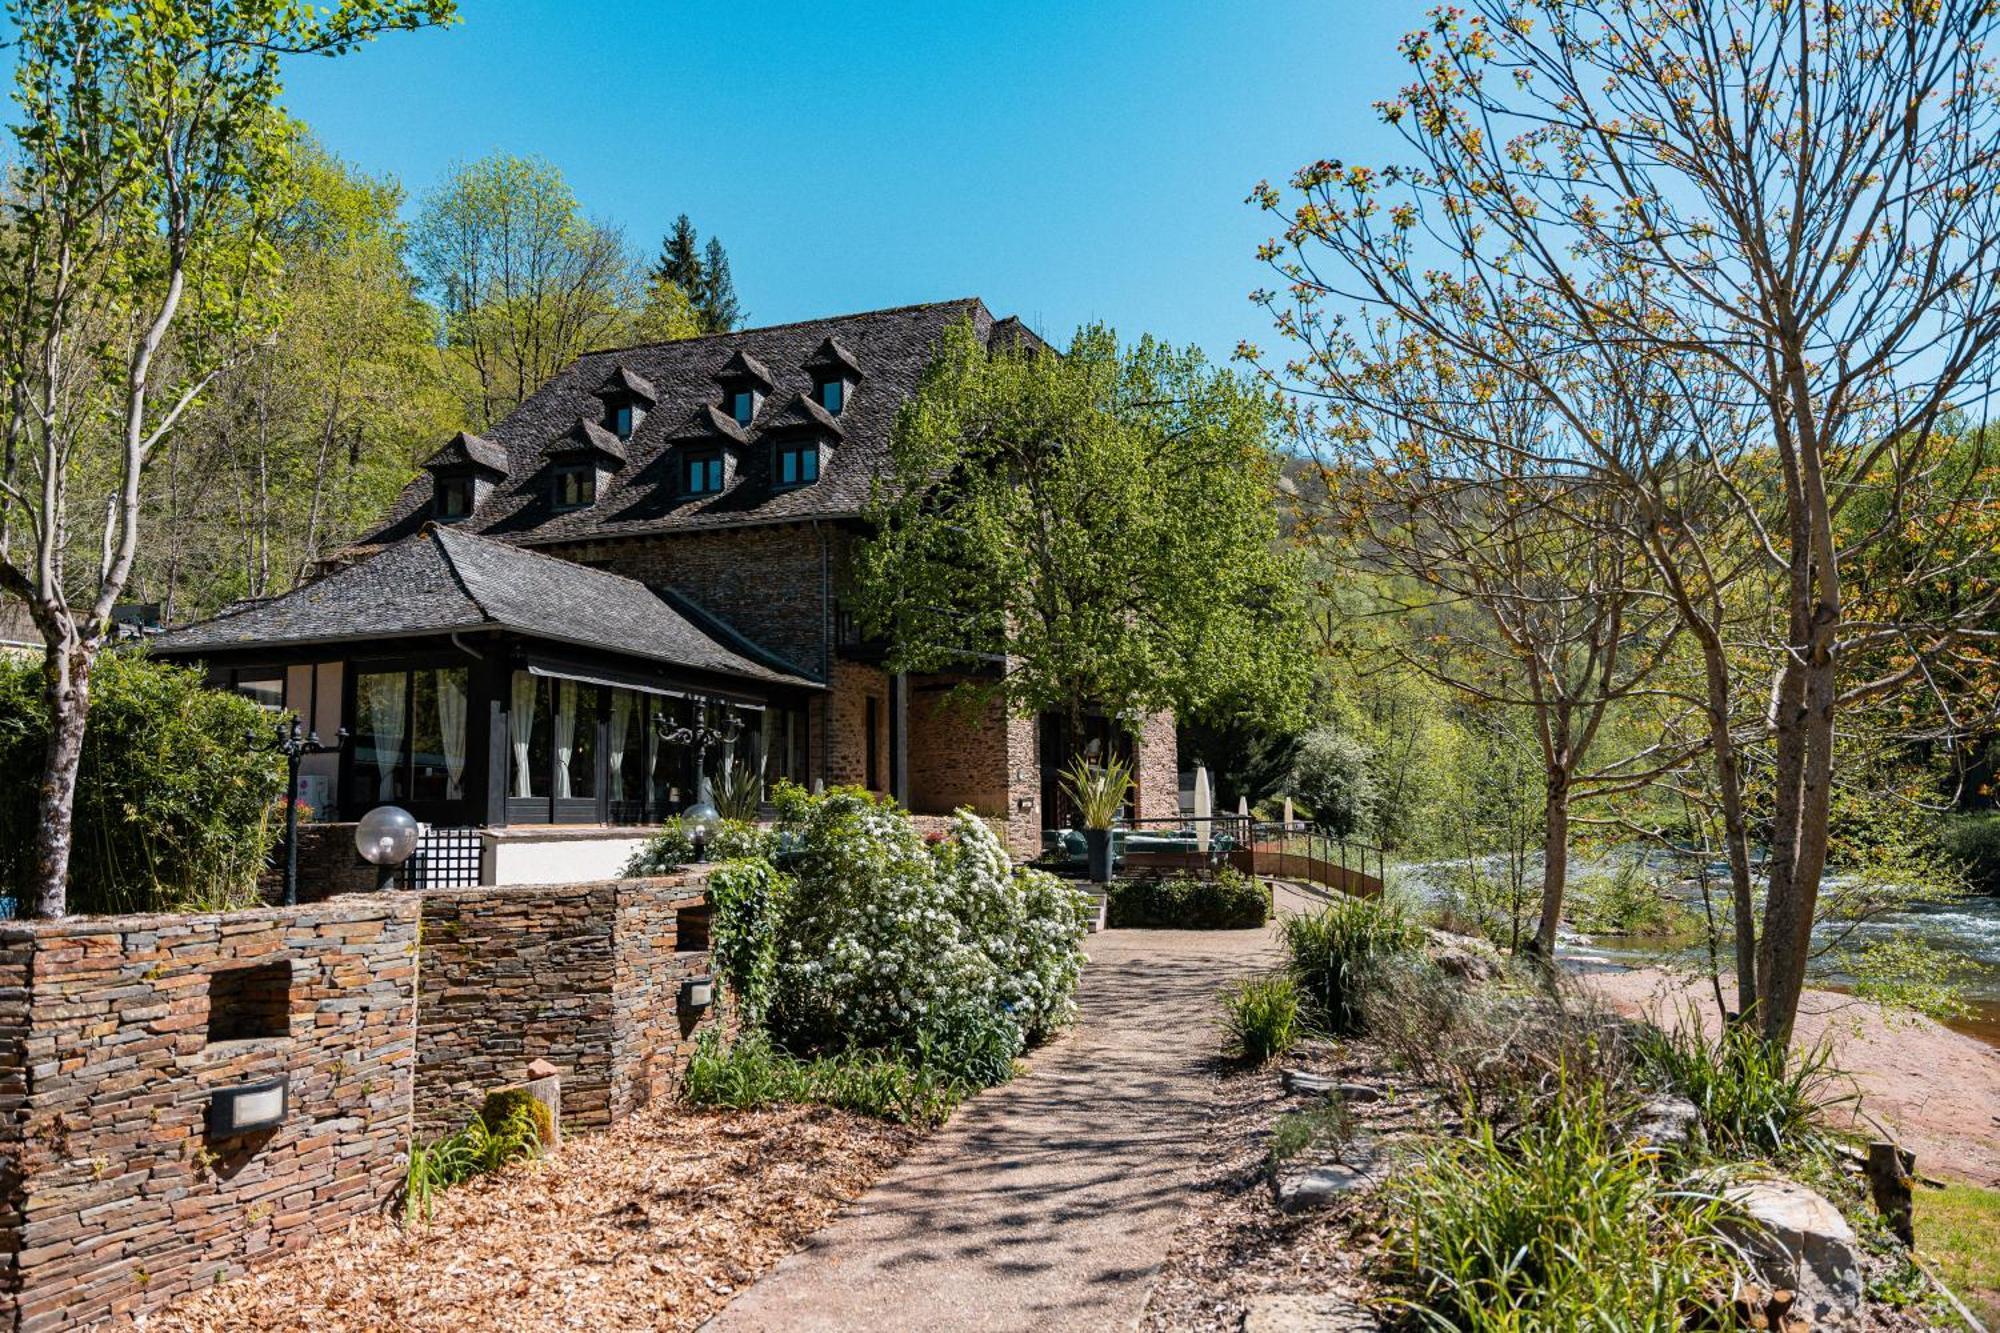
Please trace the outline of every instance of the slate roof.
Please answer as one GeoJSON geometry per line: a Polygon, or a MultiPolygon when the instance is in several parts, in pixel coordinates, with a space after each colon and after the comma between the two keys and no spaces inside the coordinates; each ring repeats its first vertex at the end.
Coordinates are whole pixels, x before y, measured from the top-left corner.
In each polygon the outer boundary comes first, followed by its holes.
{"type": "Polygon", "coordinates": [[[504,477],[509,470],[509,459],[506,450],[481,437],[462,430],[421,465],[427,470],[473,464],[504,477]]]}
{"type": "Polygon", "coordinates": [[[617,435],[594,420],[580,418],[564,436],[551,444],[549,451],[551,455],[573,457],[580,454],[598,453],[622,465],[627,459],[625,443],[617,435]]]}
{"type": "Polygon", "coordinates": [[[593,393],[599,398],[627,396],[639,399],[649,406],[657,402],[657,395],[649,381],[620,364],[593,393]]]}
{"type": "MultiPolygon", "coordinates": [[[[948,327],[968,319],[982,340],[999,328],[1010,338],[1040,344],[1017,320],[998,321],[976,297],[584,354],[487,433],[509,455],[508,481],[495,487],[473,515],[452,527],[522,543],[573,541],[659,532],[859,515],[886,457],[896,412],[913,391],[948,327]],[[582,421],[602,418],[596,391],[621,369],[644,380],[659,397],[625,446],[626,462],[589,507],[558,512],[551,506],[548,447],[582,421]],[[785,430],[789,412],[792,431],[819,418],[837,422],[839,433],[816,483],[781,490],[773,486],[770,440],[785,430]],[[742,446],[741,463],[721,494],[688,497],[678,484],[679,451],[725,441],[742,446]],[[722,425],[704,410],[722,405],[721,378],[731,365],[768,374],[773,388],[748,430],[722,425]],[[812,401],[813,365],[829,342],[858,366],[862,378],[835,419],[812,401]]],[[[410,536],[430,518],[431,480],[422,476],[405,489],[384,525],[360,540],[377,545],[410,536]]]]}
{"type": "Polygon", "coordinates": [[[671,665],[771,683],[817,687],[817,682],[759,650],[755,658],[724,644],[662,596],[633,579],[434,524],[358,562],[284,596],[262,601],[151,640],[154,653],[191,657],[218,650],[383,638],[392,636],[502,628],[543,639],[598,648],[671,665]]]}

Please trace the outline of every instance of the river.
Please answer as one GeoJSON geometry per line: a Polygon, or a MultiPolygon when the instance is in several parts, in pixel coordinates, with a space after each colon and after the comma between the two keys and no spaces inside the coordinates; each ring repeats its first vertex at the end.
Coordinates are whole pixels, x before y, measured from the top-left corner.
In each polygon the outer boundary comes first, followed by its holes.
{"type": "MultiPolygon", "coordinates": [[[[1988,895],[1947,903],[1915,903],[1907,910],[1883,914],[1854,929],[1858,941],[1912,934],[1931,946],[1955,956],[1960,963],[1957,979],[1971,1013],[1946,1024],[2000,1048],[2000,897],[1988,895]]],[[[1624,969],[1652,965],[1671,954],[1685,955],[1685,941],[1573,934],[1565,930],[1559,937],[1558,955],[1580,968],[1603,967],[1624,969]]],[[[1436,896],[1432,873],[1447,863],[1433,862],[1390,867],[1394,881],[1424,900],[1436,896]]],[[[1836,973],[1816,976],[1808,983],[1822,989],[1845,990],[1852,978],[1836,973]]],[[[1699,909],[1698,890],[1689,883],[1678,890],[1699,909]]]]}

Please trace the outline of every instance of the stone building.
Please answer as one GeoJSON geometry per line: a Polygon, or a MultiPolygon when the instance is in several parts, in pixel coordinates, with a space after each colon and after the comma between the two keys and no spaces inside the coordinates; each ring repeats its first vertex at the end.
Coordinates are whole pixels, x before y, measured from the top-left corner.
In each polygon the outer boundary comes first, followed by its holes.
{"type": "Polygon", "coordinates": [[[483,437],[460,433],[435,453],[386,518],[317,583],[156,639],[157,654],[205,663],[217,682],[300,712],[324,734],[345,725],[351,740],[339,753],[310,759],[308,799],[344,819],[391,800],[433,824],[518,829],[568,825],[625,833],[682,809],[723,764],[750,764],[767,780],[866,786],[925,816],[967,807],[1003,825],[1017,855],[1037,852],[1049,827],[1065,820],[1054,772],[1082,750],[1126,752],[1141,775],[1132,815],[1166,819],[1179,813],[1174,727],[1165,715],[1129,731],[1105,719],[1086,720],[1086,733],[948,697],[964,677],[904,676],[886,670],[884,645],[863,639],[843,605],[850,561],[872,485],[887,463],[892,425],[949,327],[967,320],[983,340],[1040,343],[1021,323],[968,298],[584,354],[483,437]],[[663,740],[679,725],[726,716],[742,731],[698,776],[688,747],[663,740]]]}

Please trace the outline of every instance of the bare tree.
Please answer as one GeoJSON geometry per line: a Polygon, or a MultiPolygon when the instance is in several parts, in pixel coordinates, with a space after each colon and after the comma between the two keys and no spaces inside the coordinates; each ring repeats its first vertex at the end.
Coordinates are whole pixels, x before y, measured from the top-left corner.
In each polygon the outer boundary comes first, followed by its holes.
{"type": "MultiPolygon", "coordinates": [[[[1735,496],[1744,531],[1782,581],[1784,622],[1770,662],[1774,802],[1753,1007],[1769,1040],[1790,1039],[1826,855],[1836,716],[1846,701],[1913,681],[1943,638],[1982,633],[1975,605],[1910,640],[1913,659],[1876,680],[1844,681],[1841,659],[1911,635],[1910,625],[1851,620],[1842,573],[1890,528],[1842,525],[1860,495],[1898,492],[1934,465],[1953,409],[1984,394],[2000,332],[2000,106],[1985,48],[1997,20],[1986,0],[1779,6],[1746,0],[1476,0],[1470,12],[1446,11],[1404,44],[1415,77],[1383,111],[1415,156],[1386,173],[1321,161],[1299,172],[1287,235],[1268,250],[1291,282],[1280,325],[1312,349],[1325,347],[1330,298],[1392,313],[1421,327],[1442,295],[1474,303],[1496,322],[1468,353],[1490,358],[1495,371],[1539,387],[1538,339],[1500,325],[1510,314],[1550,312],[1554,337],[1701,359],[1741,432],[1715,443],[1708,465],[1735,496]]],[[[1542,386],[1587,439],[1591,424],[1554,386],[1542,386]]],[[[1258,197],[1277,210],[1284,198],[1267,186],[1258,197]]]]}

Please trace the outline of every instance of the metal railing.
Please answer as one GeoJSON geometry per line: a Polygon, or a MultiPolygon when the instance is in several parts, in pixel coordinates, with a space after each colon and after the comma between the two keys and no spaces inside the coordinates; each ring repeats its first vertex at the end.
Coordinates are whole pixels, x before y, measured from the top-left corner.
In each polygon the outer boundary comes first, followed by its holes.
{"type": "MultiPolygon", "coordinates": [[[[1369,896],[1381,891],[1386,878],[1386,859],[1381,847],[1319,833],[1303,822],[1261,821],[1245,815],[1225,814],[1202,817],[1122,819],[1113,827],[1114,873],[1191,871],[1207,874],[1226,864],[1248,873],[1304,881],[1346,893],[1369,896]]],[[[1070,869],[1082,864],[1081,854],[1069,857],[1070,869]]]]}

